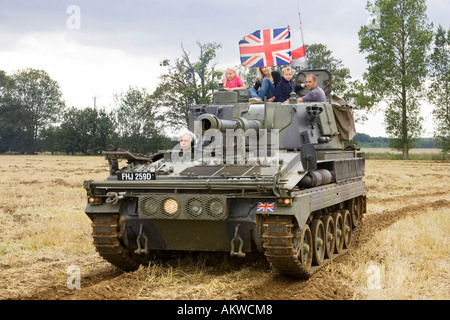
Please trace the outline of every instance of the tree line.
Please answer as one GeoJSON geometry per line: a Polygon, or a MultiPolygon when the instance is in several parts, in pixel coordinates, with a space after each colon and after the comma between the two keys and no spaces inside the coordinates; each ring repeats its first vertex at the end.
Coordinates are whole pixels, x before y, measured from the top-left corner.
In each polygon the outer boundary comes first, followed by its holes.
{"type": "Polygon", "coordinates": [[[85,154],[98,154],[110,144],[135,152],[153,153],[160,149],[168,148],[173,145],[169,138],[157,130],[156,121],[149,112],[149,96],[144,89],[130,87],[126,92],[115,95],[116,105],[110,113],[103,109],[67,107],[62,99],[62,93],[58,84],[44,70],[26,69],[18,71],[10,76],[0,70],[0,153],[10,152],[32,154],[39,152],[62,152],[68,154],[80,153],[85,154]]]}
{"type": "MultiPolygon", "coordinates": [[[[32,69],[20,70],[9,76],[0,69],[0,154],[9,151],[22,153],[55,152],[97,154],[109,144],[134,152],[149,153],[170,148],[175,144],[166,134],[165,128],[179,129],[188,127],[189,105],[209,104],[224,72],[217,69],[216,56],[221,44],[197,42],[199,54],[195,60],[181,44],[181,57],[173,61],[164,60],[159,63],[166,71],[160,75],[156,89],[151,94],[145,88],[131,87],[114,95],[114,106],[108,112],[104,109],[67,107],[62,99],[62,93],[58,84],[45,71],[32,69]]],[[[307,69],[328,69],[333,75],[332,92],[353,104],[358,121],[367,119],[368,113],[385,105],[385,119],[383,124],[388,134],[389,147],[403,151],[403,158],[408,159],[408,150],[418,145],[423,120],[419,113],[421,104],[426,100],[433,105],[434,135],[435,145],[447,153],[450,149],[450,85],[450,31],[440,26],[433,32],[433,25],[427,20],[425,0],[373,0],[367,2],[367,9],[373,13],[373,23],[361,27],[358,34],[360,52],[365,54],[368,67],[361,80],[352,79],[348,68],[323,44],[306,44],[307,60],[307,69]]],[[[250,88],[256,79],[255,69],[238,67],[238,73],[250,88]]]]}
{"type": "MultiPolygon", "coordinates": [[[[390,148],[389,142],[389,138],[385,137],[372,137],[369,135],[362,133],[357,133],[353,140],[357,146],[357,147],[362,148],[390,148]]],[[[438,147],[434,138],[419,138],[417,143],[416,148],[420,148],[433,149],[438,147]]]]}

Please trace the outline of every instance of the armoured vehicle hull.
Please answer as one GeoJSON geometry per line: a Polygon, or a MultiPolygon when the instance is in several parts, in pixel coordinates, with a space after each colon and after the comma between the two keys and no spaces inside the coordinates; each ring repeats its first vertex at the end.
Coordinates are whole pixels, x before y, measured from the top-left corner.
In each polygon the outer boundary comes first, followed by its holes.
{"type": "MultiPolygon", "coordinates": [[[[84,181],[84,187],[87,191],[88,201],[85,212],[92,219],[94,243],[99,253],[112,264],[125,270],[133,270],[168,251],[221,251],[237,257],[245,257],[248,252],[263,252],[273,267],[283,274],[296,278],[306,278],[315,270],[348,248],[366,210],[364,175],[364,155],[353,147],[344,147],[344,143],[354,131],[350,108],[332,96],[330,102],[310,103],[299,103],[293,98],[290,103],[247,103],[234,92],[219,92],[214,97],[214,104],[207,106],[192,106],[190,128],[196,136],[191,153],[181,154],[179,149],[159,153],[151,157],[137,156],[125,151],[110,150],[103,152],[110,163],[110,176],[104,181],[84,181]],[[128,162],[119,169],[120,161],[128,162]]],[[[330,87],[330,79],[325,71],[313,71],[325,76],[323,83],[330,87]]]]}

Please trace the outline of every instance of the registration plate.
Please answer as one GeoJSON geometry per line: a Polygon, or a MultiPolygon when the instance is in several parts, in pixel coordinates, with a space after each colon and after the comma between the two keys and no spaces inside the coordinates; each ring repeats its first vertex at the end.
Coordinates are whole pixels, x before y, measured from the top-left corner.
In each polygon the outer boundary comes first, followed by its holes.
{"type": "Polygon", "coordinates": [[[118,173],[118,180],[125,181],[136,181],[155,180],[157,175],[153,172],[125,172],[123,173],[118,173]]]}

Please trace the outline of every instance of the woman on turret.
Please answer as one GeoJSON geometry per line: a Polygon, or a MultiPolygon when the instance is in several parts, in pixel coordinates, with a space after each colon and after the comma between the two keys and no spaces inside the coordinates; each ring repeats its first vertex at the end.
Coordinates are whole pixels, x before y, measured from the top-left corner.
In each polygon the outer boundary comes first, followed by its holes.
{"type": "Polygon", "coordinates": [[[276,98],[275,99],[276,85],[281,81],[281,74],[277,71],[272,72],[271,67],[257,67],[257,80],[255,83],[254,87],[249,89],[250,97],[250,102],[259,102],[267,98],[267,102],[273,102],[276,98]]]}

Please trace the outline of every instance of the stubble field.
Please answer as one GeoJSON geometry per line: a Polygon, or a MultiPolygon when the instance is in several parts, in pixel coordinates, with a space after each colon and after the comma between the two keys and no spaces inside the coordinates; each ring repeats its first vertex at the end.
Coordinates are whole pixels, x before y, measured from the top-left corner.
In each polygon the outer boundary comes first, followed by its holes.
{"type": "Polygon", "coordinates": [[[35,156],[0,156],[0,299],[202,299],[241,300],[362,299],[450,299],[450,162],[428,161],[398,161],[366,160],[367,210],[358,240],[348,254],[329,264],[306,281],[294,281],[281,276],[271,269],[265,261],[256,259],[230,260],[227,255],[209,254],[195,254],[182,256],[160,265],[153,265],[128,273],[121,272],[102,259],[96,252],[91,239],[91,222],[84,212],[86,197],[81,181],[91,179],[105,180],[109,168],[103,157],[35,156]],[[79,273],[81,283],[74,282],[79,273]]]}

